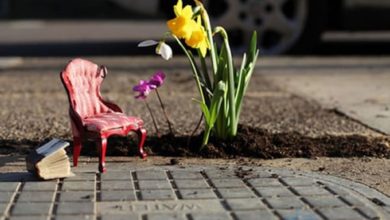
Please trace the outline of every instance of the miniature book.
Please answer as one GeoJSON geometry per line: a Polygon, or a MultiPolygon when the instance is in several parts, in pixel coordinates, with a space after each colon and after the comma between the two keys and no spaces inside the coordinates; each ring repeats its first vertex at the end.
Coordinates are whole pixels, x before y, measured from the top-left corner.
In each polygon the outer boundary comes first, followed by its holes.
{"type": "Polygon", "coordinates": [[[57,139],[54,139],[49,142],[38,148],[31,153],[26,157],[26,162],[27,170],[32,173],[36,174],[40,178],[46,180],[51,179],[68,177],[74,175],[71,171],[70,162],[65,150],[66,147],[69,146],[69,143],[65,141],[57,139]]]}

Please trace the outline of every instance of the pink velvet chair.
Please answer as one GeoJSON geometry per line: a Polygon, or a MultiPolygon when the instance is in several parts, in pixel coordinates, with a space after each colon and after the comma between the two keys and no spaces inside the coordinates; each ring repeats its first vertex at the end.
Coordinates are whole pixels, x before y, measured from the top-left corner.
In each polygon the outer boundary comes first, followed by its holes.
{"type": "Polygon", "coordinates": [[[96,141],[100,153],[99,160],[99,172],[105,172],[105,158],[108,136],[115,135],[126,136],[129,132],[133,131],[137,133],[139,137],[139,153],[142,158],[146,158],[147,155],[143,148],[146,137],[146,131],[143,127],[143,122],[140,118],[128,116],[122,113],[122,111],[117,105],[103,99],[100,93],[100,87],[103,80],[107,74],[107,69],[103,66],[99,66],[89,61],[81,59],[73,59],[61,73],[61,79],[68,95],[70,106],[69,111],[74,143],[73,152],[73,163],[76,167],[80,153],[83,139],[91,139],[96,141]]]}

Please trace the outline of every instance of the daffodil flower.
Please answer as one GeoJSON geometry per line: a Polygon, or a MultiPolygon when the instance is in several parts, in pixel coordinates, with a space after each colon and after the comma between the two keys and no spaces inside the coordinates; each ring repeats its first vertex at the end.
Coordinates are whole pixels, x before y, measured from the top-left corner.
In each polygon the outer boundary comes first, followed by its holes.
{"type": "Polygon", "coordinates": [[[194,28],[194,29],[190,38],[185,41],[187,45],[193,48],[198,49],[200,50],[203,57],[205,57],[207,53],[207,49],[209,49],[210,48],[207,36],[207,34],[203,26],[202,26],[200,17],[198,17],[196,25],[194,28]]]}
{"type": "Polygon", "coordinates": [[[176,16],[176,18],[172,19],[167,22],[168,27],[172,33],[173,34],[179,38],[184,39],[188,39],[191,37],[195,23],[197,23],[192,19],[193,15],[193,11],[191,5],[186,5],[183,9],[183,5],[182,0],[178,0],[177,4],[174,7],[174,12],[176,16]]]}

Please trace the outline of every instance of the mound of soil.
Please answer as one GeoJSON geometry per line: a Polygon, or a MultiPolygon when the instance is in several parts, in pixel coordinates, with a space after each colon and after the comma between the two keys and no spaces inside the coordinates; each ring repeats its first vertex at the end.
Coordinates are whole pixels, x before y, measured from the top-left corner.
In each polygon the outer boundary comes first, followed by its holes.
{"type": "MultiPolygon", "coordinates": [[[[192,137],[189,142],[189,136],[179,136],[165,135],[159,138],[155,136],[148,138],[145,147],[146,151],[151,155],[185,157],[222,158],[249,157],[266,159],[283,158],[303,158],[326,157],[367,157],[390,158],[390,154],[389,139],[384,137],[371,137],[355,135],[334,136],[330,135],[319,137],[308,137],[295,132],[291,133],[272,133],[267,130],[240,125],[238,130],[238,134],[234,139],[225,141],[214,138],[210,138],[210,143],[202,148],[200,148],[202,138],[202,134],[192,137]]],[[[107,150],[107,155],[116,156],[137,155],[136,142],[131,138],[119,138],[115,137],[109,139],[109,146],[107,150]]],[[[85,144],[82,153],[86,155],[96,156],[97,150],[92,143],[85,144]]]]}
{"type": "MultiPolygon", "coordinates": [[[[202,134],[197,135],[193,137],[185,136],[181,136],[165,135],[161,137],[151,136],[146,141],[145,148],[149,155],[160,156],[191,157],[214,158],[221,158],[226,159],[240,157],[247,157],[267,159],[284,158],[304,158],[327,157],[367,157],[390,158],[389,138],[383,137],[373,137],[357,135],[345,135],[339,136],[329,135],[318,137],[311,137],[305,136],[297,132],[283,133],[273,133],[263,129],[240,125],[238,129],[238,133],[236,137],[230,140],[222,140],[211,137],[209,144],[201,148],[202,134]]],[[[119,137],[113,137],[108,140],[107,156],[133,156],[137,154],[136,139],[132,137],[123,138],[119,137]]],[[[46,140],[40,143],[35,143],[27,140],[20,143],[4,142],[0,153],[7,154],[17,152],[20,154],[26,154],[30,151],[25,148],[20,148],[20,145],[38,146],[50,140],[46,140]]],[[[85,142],[83,144],[82,155],[97,156],[98,150],[93,142],[85,142]]],[[[71,154],[71,148],[67,149],[71,154]]]]}

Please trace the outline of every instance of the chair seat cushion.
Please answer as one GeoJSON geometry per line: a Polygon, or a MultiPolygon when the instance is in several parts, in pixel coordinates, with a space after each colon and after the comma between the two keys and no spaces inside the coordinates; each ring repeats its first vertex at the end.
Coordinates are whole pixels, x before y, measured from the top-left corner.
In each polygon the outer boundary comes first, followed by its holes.
{"type": "Polygon", "coordinates": [[[89,131],[98,132],[115,129],[126,128],[131,127],[135,130],[143,126],[143,121],[139,118],[126,116],[125,114],[117,112],[112,112],[114,113],[105,113],[99,114],[89,117],[86,118],[82,120],[85,128],[89,131]]]}

